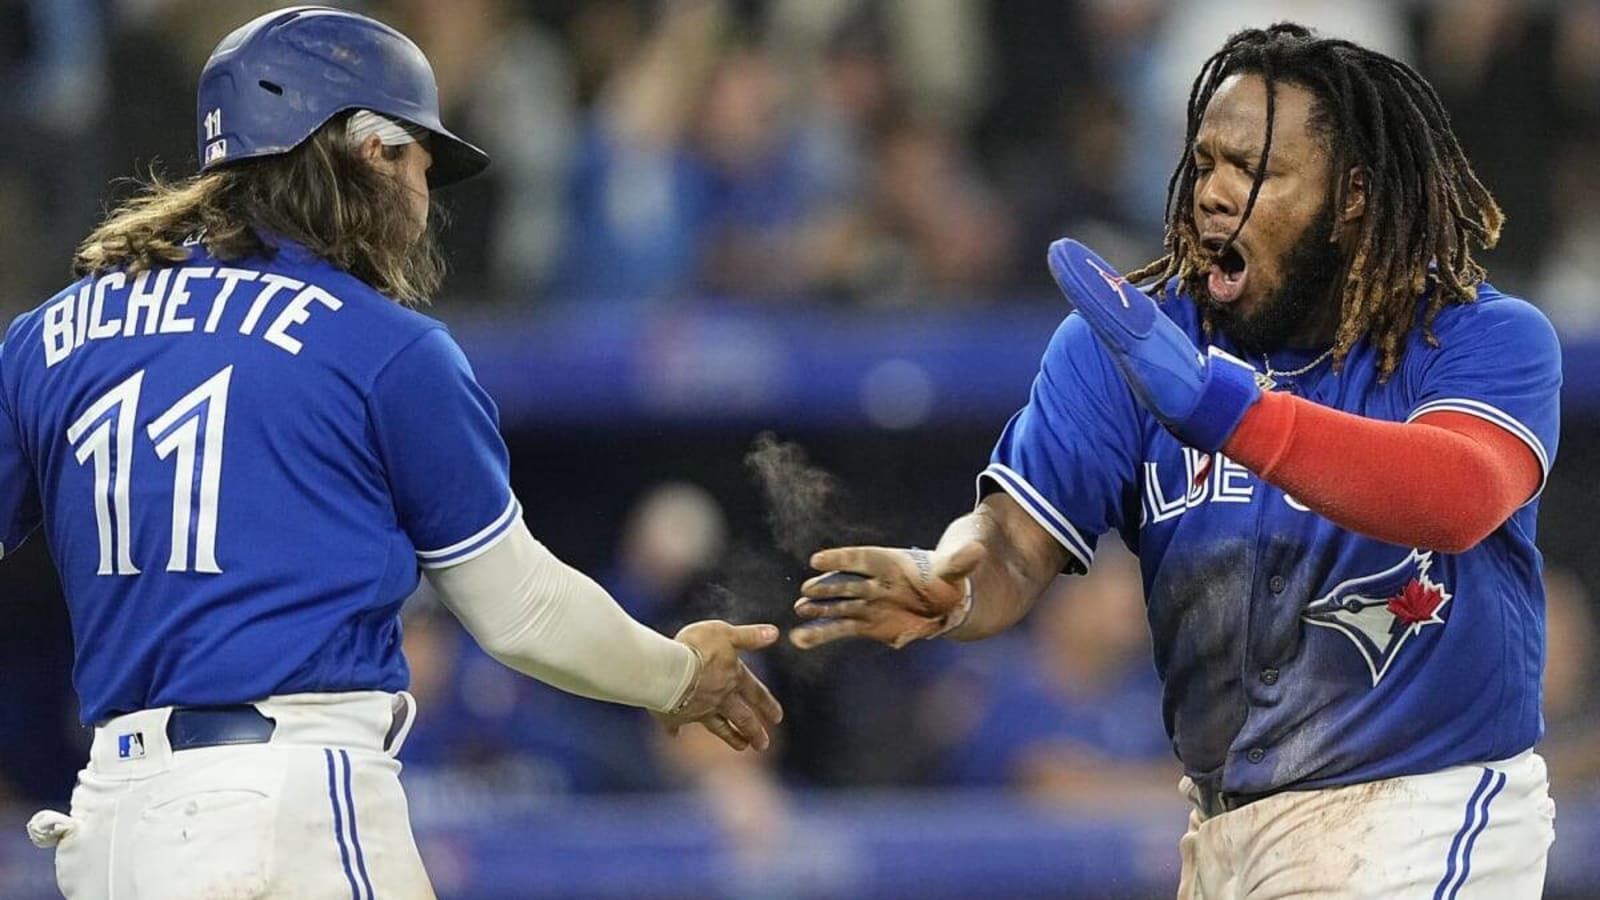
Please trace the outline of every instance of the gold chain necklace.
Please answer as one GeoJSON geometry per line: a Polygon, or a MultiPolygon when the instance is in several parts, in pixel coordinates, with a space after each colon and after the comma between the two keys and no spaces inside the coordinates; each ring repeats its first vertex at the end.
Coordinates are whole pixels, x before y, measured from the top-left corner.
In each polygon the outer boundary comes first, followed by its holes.
{"type": "Polygon", "coordinates": [[[1268,356],[1263,353],[1263,361],[1266,371],[1262,373],[1258,372],[1255,376],[1258,386],[1264,391],[1269,391],[1276,388],[1278,378],[1293,378],[1306,374],[1330,358],[1334,348],[1330,347],[1309,363],[1297,369],[1289,371],[1278,371],[1274,370],[1268,356]]]}

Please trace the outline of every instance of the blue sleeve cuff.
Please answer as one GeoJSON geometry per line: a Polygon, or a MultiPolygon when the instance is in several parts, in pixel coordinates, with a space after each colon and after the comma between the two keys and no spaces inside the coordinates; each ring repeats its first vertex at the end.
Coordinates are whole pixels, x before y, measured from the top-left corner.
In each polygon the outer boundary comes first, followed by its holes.
{"type": "Polygon", "coordinates": [[[422,569],[439,569],[461,564],[479,556],[491,549],[508,533],[513,525],[520,519],[522,510],[518,501],[513,497],[504,512],[492,523],[472,536],[445,548],[427,551],[419,550],[416,555],[422,569]]]}
{"type": "Polygon", "coordinates": [[[978,476],[978,491],[980,500],[985,492],[983,486],[985,480],[992,482],[1012,497],[1042,528],[1059,542],[1082,568],[1086,573],[1092,564],[1094,556],[1094,547],[1068,519],[1016,471],[1000,463],[993,463],[978,476]]]}

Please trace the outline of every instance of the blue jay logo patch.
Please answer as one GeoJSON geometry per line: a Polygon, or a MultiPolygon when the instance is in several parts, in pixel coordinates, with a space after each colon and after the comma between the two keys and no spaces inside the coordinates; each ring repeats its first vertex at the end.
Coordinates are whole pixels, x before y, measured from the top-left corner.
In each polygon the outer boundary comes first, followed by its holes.
{"type": "Polygon", "coordinates": [[[1381,572],[1345,581],[1307,607],[1301,618],[1310,624],[1337,630],[1350,639],[1361,653],[1369,668],[1374,686],[1378,684],[1403,645],[1426,626],[1443,624],[1442,612],[1453,596],[1446,588],[1429,577],[1433,552],[1413,550],[1400,564],[1381,572]]]}

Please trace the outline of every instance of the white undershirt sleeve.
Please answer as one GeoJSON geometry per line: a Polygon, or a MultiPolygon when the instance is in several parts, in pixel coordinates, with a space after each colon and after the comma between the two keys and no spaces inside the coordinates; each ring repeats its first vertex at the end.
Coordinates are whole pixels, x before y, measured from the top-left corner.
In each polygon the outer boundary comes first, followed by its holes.
{"type": "Polygon", "coordinates": [[[637,622],[594,580],[556,558],[519,520],[488,551],[457,565],[424,572],[437,594],[484,650],[507,666],[563,690],[587,697],[661,711],[673,710],[690,688],[698,663],[691,649],[637,622]]]}

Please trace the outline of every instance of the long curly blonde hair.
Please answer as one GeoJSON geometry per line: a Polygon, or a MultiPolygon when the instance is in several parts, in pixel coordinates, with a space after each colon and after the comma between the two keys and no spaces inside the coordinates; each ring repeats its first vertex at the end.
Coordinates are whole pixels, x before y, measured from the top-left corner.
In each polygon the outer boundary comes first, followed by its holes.
{"type": "MultiPolygon", "coordinates": [[[[263,234],[275,234],[293,241],[404,305],[426,304],[442,283],[445,264],[432,225],[416,236],[405,186],[360,158],[345,136],[345,116],[336,116],[295,149],[281,155],[248,160],[172,182],[152,173],[135,196],[113,209],[79,246],[73,263],[76,275],[97,275],[113,269],[136,272],[182,261],[189,255],[184,242],[197,238],[216,259],[231,262],[272,251],[263,234]]],[[[383,151],[392,156],[400,149],[387,147],[383,151]]]]}

